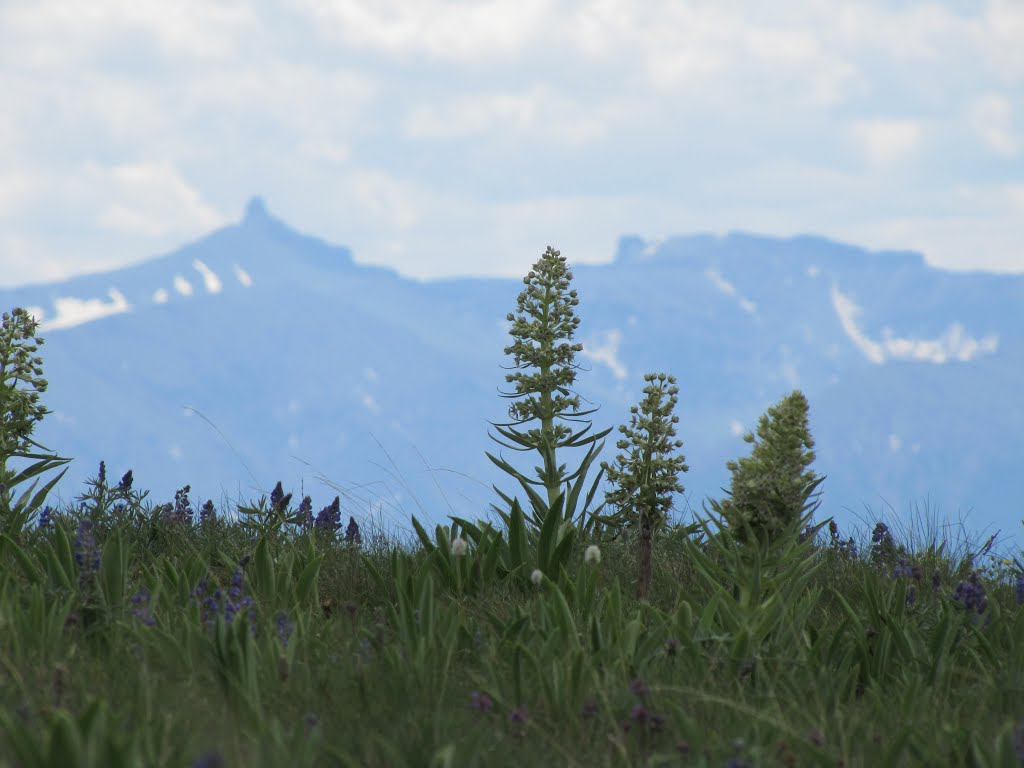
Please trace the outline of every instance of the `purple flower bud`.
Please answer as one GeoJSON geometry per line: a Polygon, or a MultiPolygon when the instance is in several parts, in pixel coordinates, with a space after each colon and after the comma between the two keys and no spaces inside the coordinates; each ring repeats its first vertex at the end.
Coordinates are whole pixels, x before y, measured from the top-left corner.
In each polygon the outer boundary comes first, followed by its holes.
{"type": "Polygon", "coordinates": [[[345,539],[348,544],[361,545],[361,536],[358,524],[356,522],[352,516],[350,516],[350,521],[346,529],[345,539]]]}
{"type": "Polygon", "coordinates": [[[485,693],[475,690],[471,694],[471,706],[473,710],[486,713],[493,711],[494,707],[493,700],[485,693]]]}

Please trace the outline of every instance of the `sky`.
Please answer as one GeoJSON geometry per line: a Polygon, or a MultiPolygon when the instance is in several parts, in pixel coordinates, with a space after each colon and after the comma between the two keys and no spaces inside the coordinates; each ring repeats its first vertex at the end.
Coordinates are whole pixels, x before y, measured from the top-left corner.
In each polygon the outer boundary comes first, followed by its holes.
{"type": "Polygon", "coordinates": [[[920,250],[936,268],[1024,271],[1024,0],[921,2],[573,0],[293,0],[265,3],[206,0],[0,0],[0,287],[53,280],[144,261],[239,219],[250,196],[263,195],[271,212],[296,228],[352,248],[356,262],[387,265],[418,279],[463,275],[521,276],[550,244],[576,263],[608,262],[624,233],[656,241],[672,235],[737,230],[784,236],[810,232],[865,247],[920,250]]]}

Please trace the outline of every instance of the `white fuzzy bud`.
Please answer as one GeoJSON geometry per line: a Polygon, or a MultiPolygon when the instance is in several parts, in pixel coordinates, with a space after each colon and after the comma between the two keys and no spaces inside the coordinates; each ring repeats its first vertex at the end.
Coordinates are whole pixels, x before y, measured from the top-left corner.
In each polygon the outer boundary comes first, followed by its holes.
{"type": "Polygon", "coordinates": [[[451,554],[455,557],[461,557],[466,555],[468,548],[467,542],[462,537],[458,537],[451,542],[451,554]]]}
{"type": "Polygon", "coordinates": [[[535,586],[540,587],[543,581],[543,572],[539,569],[535,569],[531,574],[531,581],[535,586]]]}
{"type": "Polygon", "coordinates": [[[584,558],[586,563],[596,565],[600,563],[601,557],[601,553],[599,547],[596,545],[589,545],[585,551],[584,558]]]}

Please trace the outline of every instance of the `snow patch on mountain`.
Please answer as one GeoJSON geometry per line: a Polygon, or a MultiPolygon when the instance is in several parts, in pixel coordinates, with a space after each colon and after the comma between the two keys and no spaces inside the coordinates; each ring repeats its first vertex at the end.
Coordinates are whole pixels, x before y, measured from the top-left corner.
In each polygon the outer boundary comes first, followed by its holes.
{"type": "Polygon", "coordinates": [[[54,300],[55,316],[52,320],[45,320],[45,310],[35,307],[30,310],[40,323],[40,331],[46,332],[71,328],[97,319],[130,311],[131,307],[124,295],[114,287],[108,290],[109,303],[99,299],[81,299],[73,297],[59,297],[54,300]]]}
{"type": "Polygon", "coordinates": [[[756,304],[738,293],[734,285],[725,279],[717,269],[710,267],[704,271],[705,276],[725,295],[736,298],[741,308],[750,314],[756,314],[757,309],[756,304]]]}
{"type": "Polygon", "coordinates": [[[222,284],[219,278],[205,263],[198,259],[194,259],[193,264],[194,268],[203,276],[204,285],[208,293],[215,294],[219,293],[222,289],[222,284]]]}
{"type": "Polygon", "coordinates": [[[184,296],[190,296],[193,294],[194,290],[191,284],[187,279],[180,275],[176,275],[174,279],[174,289],[180,294],[184,296]]]}
{"type": "Polygon", "coordinates": [[[890,328],[884,328],[881,341],[873,340],[858,327],[857,320],[864,310],[834,285],[831,292],[832,304],[842,327],[847,336],[869,361],[876,364],[884,363],[887,359],[930,362],[940,365],[954,359],[966,363],[981,354],[991,354],[998,350],[999,335],[991,334],[979,340],[970,335],[960,323],[954,322],[938,337],[933,339],[920,339],[896,337],[890,328]]]}
{"type": "Polygon", "coordinates": [[[582,354],[596,362],[602,363],[608,366],[617,380],[624,380],[628,374],[627,369],[618,358],[619,348],[623,335],[621,330],[612,328],[603,334],[603,341],[597,341],[589,340],[583,343],[582,354]]]}

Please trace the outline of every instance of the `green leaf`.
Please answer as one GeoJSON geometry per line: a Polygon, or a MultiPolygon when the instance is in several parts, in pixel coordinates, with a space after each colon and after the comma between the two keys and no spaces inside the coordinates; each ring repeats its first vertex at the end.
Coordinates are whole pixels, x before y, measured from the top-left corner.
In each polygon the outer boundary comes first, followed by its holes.
{"type": "MultiPolygon", "coordinates": [[[[299,605],[315,605],[318,597],[317,583],[322,561],[322,556],[314,559],[307,563],[300,574],[295,586],[296,596],[296,600],[299,605]]],[[[380,579],[379,572],[376,577],[380,579]]]]}
{"type": "Polygon", "coordinates": [[[98,577],[103,601],[110,617],[115,619],[120,617],[124,605],[125,593],[127,586],[129,555],[129,545],[125,544],[120,529],[116,526],[108,536],[102,552],[98,577]]]}
{"type": "Polygon", "coordinates": [[[37,566],[33,563],[32,559],[22,547],[11,539],[7,534],[0,534],[0,540],[5,546],[5,548],[11,551],[17,561],[20,568],[25,576],[31,583],[36,584],[41,583],[43,575],[37,566]]]}
{"type": "Polygon", "coordinates": [[[508,565],[510,570],[524,569],[527,565],[528,548],[524,515],[517,499],[512,503],[509,525],[509,550],[511,561],[508,565]]]}
{"type": "Polygon", "coordinates": [[[272,605],[276,603],[276,581],[274,564],[269,550],[268,539],[264,535],[257,544],[253,558],[256,577],[254,587],[258,590],[261,600],[272,605]]]}
{"type": "Polygon", "coordinates": [[[411,516],[411,522],[423,546],[427,553],[431,553],[435,549],[435,545],[422,525],[415,516],[411,516]]]}

